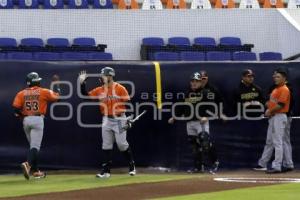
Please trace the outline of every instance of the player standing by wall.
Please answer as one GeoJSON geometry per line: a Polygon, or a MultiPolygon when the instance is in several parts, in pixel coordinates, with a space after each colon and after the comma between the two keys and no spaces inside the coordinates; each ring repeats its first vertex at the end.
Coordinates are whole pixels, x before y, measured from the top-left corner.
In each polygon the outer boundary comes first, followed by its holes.
{"type": "MultiPolygon", "coordinates": [[[[208,84],[208,77],[206,72],[203,71],[199,73],[197,72],[192,75],[190,83],[190,88],[186,94],[184,102],[190,105],[193,109],[191,112],[190,107],[180,106],[176,113],[177,116],[190,116],[192,111],[192,118],[188,120],[187,125],[187,129],[188,139],[191,145],[193,150],[194,164],[194,168],[191,172],[204,172],[203,153],[207,154],[212,164],[211,168],[211,172],[215,173],[218,168],[219,164],[214,146],[211,141],[209,134],[209,122],[207,117],[209,116],[206,111],[208,107],[205,104],[199,107],[197,106],[199,103],[212,102],[220,102],[220,97],[216,90],[208,84]]],[[[176,118],[172,117],[167,121],[171,124],[175,123],[175,119],[176,118]]]]}
{"type": "MultiPolygon", "coordinates": [[[[248,69],[247,69],[243,71],[242,75],[242,79],[235,93],[235,101],[241,109],[241,113],[243,117],[258,117],[263,115],[264,113],[264,104],[265,102],[263,94],[261,88],[255,84],[254,83],[254,77],[255,75],[252,70],[248,69]],[[246,111],[246,109],[251,111],[253,112],[245,113],[243,112],[246,111]],[[262,110],[261,112],[257,112],[254,110],[260,110],[258,109],[262,110]]],[[[236,104],[236,108],[238,108],[236,104]]]]}
{"type": "Polygon", "coordinates": [[[100,110],[103,115],[102,132],[102,148],[104,155],[102,167],[102,171],[95,177],[102,178],[106,178],[110,177],[110,170],[112,162],[112,155],[113,145],[115,141],[119,149],[123,154],[127,160],[129,165],[129,175],[133,176],[136,174],[135,165],[133,158],[132,152],[126,138],[127,138],[127,132],[125,128],[128,121],[125,114],[126,110],[125,103],[131,100],[125,87],[118,83],[114,81],[115,72],[113,68],[109,67],[104,67],[101,71],[101,75],[100,80],[104,85],[87,92],[85,82],[87,75],[85,71],[80,72],[79,78],[81,85],[81,91],[83,95],[87,95],[96,98],[100,103],[100,110]]]}
{"type": "Polygon", "coordinates": [[[289,112],[290,102],[290,92],[287,86],[286,87],[287,75],[284,70],[278,70],[274,73],[273,77],[276,87],[272,90],[269,101],[267,103],[267,109],[264,116],[269,117],[269,123],[266,142],[262,156],[258,162],[258,166],[253,169],[258,170],[266,170],[267,173],[280,173],[282,169],[283,155],[283,139],[286,133],[287,125],[287,113],[289,112]],[[267,170],[267,164],[271,158],[274,148],[275,150],[275,158],[272,164],[272,169],[267,170]]]}
{"type": "MultiPolygon", "coordinates": [[[[28,161],[22,163],[21,166],[23,171],[24,177],[28,180],[30,177],[31,171],[34,178],[43,178],[47,175],[45,173],[40,171],[38,167],[38,155],[40,150],[41,144],[43,137],[44,121],[44,117],[46,113],[47,109],[47,103],[57,101],[59,97],[60,89],[58,85],[54,88],[55,92],[45,88],[40,87],[40,83],[42,79],[36,72],[32,72],[27,75],[26,82],[28,87],[17,94],[14,100],[13,105],[15,116],[23,120],[23,127],[28,141],[30,145],[30,149],[28,155],[28,161]]],[[[58,81],[58,75],[53,76],[53,81],[58,81]]]]}

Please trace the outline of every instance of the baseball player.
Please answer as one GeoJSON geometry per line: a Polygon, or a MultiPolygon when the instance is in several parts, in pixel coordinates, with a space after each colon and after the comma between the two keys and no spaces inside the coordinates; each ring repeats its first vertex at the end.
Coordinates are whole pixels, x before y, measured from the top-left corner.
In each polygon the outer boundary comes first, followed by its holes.
{"type": "MultiPolygon", "coordinates": [[[[56,84],[55,92],[45,88],[40,87],[40,83],[42,79],[36,72],[32,72],[27,75],[26,82],[28,87],[23,90],[18,92],[13,102],[13,105],[15,116],[22,119],[24,131],[26,135],[28,141],[30,145],[30,149],[28,153],[28,160],[22,163],[21,166],[25,178],[29,180],[31,173],[34,178],[45,178],[46,174],[38,169],[38,155],[40,150],[41,144],[43,137],[44,121],[44,117],[47,110],[47,106],[48,102],[53,102],[58,100],[60,91],[59,85],[56,84]]],[[[58,77],[56,74],[53,78],[53,81],[58,81],[58,77]]]]}
{"type": "MultiPolygon", "coordinates": [[[[283,138],[283,155],[282,172],[286,172],[291,171],[294,169],[294,166],[292,158],[292,148],[290,140],[290,131],[292,120],[294,104],[295,104],[293,96],[293,89],[291,84],[287,81],[286,80],[286,85],[288,88],[290,92],[290,105],[289,110],[287,113],[288,120],[287,121],[286,131],[283,138]]],[[[272,85],[270,88],[269,93],[269,96],[275,87],[276,89],[276,85],[272,85]]],[[[274,76],[275,79],[276,71],[278,70],[275,70],[273,77],[274,76]]]]}
{"type": "Polygon", "coordinates": [[[287,115],[289,111],[290,107],[290,99],[291,97],[289,89],[286,85],[287,75],[284,70],[276,70],[273,76],[274,82],[276,86],[272,91],[268,102],[267,103],[267,109],[264,116],[269,117],[269,123],[266,142],[263,153],[261,157],[258,162],[258,166],[253,170],[259,170],[263,171],[268,170],[265,173],[280,173],[282,169],[283,157],[284,153],[283,148],[283,140],[285,136],[288,122],[287,115]],[[271,158],[273,153],[274,148],[275,150],[275,158],[272,164],[271,169],[267,169],[267,164],[271,158]]]}
{"type": "MultiPolygon", "coordinates": [[[[197,72],[192,75],[190,83],[190,88],[186,94],[184,102],[192,106],[194,112],[192,118],[187,123],[187,129],[188,139],[191,145],[193,150],[194,164],[194,169],[190,172],[204,172],[203,154],[205,149],[205,155],[206,153],[212,162],[211,171],[216,172],[219,164],[214,146],[211,141],[209,135],[209,124],[206,111],[208,107],[203,106],[196,110],[197,104],[205,102],[213,102],[220,97],[216,90],[208,84],[208,77],[206,71],[197,72]]],[[[191,114],[191,110],[186,107],[182,107],[176,110],[176,116],[188,116],[191,114]]],[[[175,121],[174,117],[171,117],[168,121],[168,123],[173,124],[175,121]]]]}
{"type": "Polygon", "coordinates": [[[110,175],[110,170],[112,163],[112,155],[113,145],[115,141],[118,147],[118,148],[123,154],[128,162],[129,166],[129,175],[133,176],[136,174],[135,165],[131,149],[126,139],[127,135],[126,128],[128,121],[125,114],[126,110],[125,103],[131,100],[125,87],[118,83],[114,81],[115,72],[113,68],[109,67],[105,67],[101,69],[101,75],[100,80],[104,85],[87,92],[86,87],[86,83],[87,75],[85,71],[80,72],[79,76],[79,80],[81,85],[81,91],[83,95],[87,95],[91,97],[97,98],[100,103],[100,110],[103,116],[102,131],[102,148],[104,155],[102,166],[102,171],[95,176],[101,178],[109,178],[111,174],[110,175]]]}
{"type": "Polygon", "coordinates": [[[247,69],[242,72],[242,79],[235,93],[235,102],[241,106],[241,111],[242,116],[247,117],[259,117],[263,115],[264,113],[264,104],[265,102],[263,94],[261,88],[255,84],[254,83],[254,77],[255,75],[252,70],[248,69],[247,69]],[[248,113],[244,113],[245,109],[252,111],[248,113]],[[262,112],[256,112],[255,110],[261,109],[262,107],[262,112]]]}

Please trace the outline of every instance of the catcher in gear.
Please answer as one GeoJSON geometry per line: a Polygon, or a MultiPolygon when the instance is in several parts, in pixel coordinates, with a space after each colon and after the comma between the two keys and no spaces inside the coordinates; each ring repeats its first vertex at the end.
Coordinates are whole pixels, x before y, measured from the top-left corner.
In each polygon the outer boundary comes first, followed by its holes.
{"type": "MultiPolygon", "coordinates": [[[[16,117],[22,120],[23,124],[24,131],[27,139],[30,145],[30,149],[27,156],[27,161],[22,163],[21,166],[24,176],[28,180],[31,174],[35,178],[43,178],[47,175],[45,173],[40,171],[38,165],[38,158],[42,140],[43,139],[44,119],[47,109],[47,104],[58,100],[60,91],[59,85],[55,84],[54,91],[41,87],[40,84],[41,80],[42,80],[36,72],[32,72],[27,75],[26,80],[27,88],[17,93],[13,103],[14,112],[16,117]]],[[[53,78],[53,81],[58,81],[59,78],[56,74],[53,78]]]]}
{"type": "Polygon", "coordinates": [[[100,77],[100,81],[103,85],[95,88],[87,92],[86,87],[86,83],[87,75],[85,71],[81,71],[79,75],[79,79],[81,86],[81,90],[82,94],[88,96],[96,98],[99,101],[100,111],[103,116],[102,131],[102,149],[104,156],[103,158],[102,169],[100,173],[95,176],[101,178],[107,178],[111,176],[110,170],[112,163],[112,156],[113,146],[115,142],[127,161],[129,166],[129,175],[134,176],[136,173],[135,165],[131,149],[127,141],[127,129],[131,127],[132,123],[125,115],[126,110],[125,103],[131,100],[125,87],[118,83],[114,81],[115,73],[114,69],[110,67],[105,67],[101,69],[100,77]]]}

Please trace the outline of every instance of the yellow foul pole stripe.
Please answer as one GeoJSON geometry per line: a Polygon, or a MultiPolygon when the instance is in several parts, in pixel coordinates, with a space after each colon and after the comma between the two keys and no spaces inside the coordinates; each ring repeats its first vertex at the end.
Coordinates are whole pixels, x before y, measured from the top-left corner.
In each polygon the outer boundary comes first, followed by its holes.
{"type": "Polygon", "coordinates": [[[157,100],[157,108],[160,109],[162,108],[162,94],[161,77],[161,73],[160,66],[159,62],[153,62],[153,63],[155,67],[156,84],[156,88],[157,100]]]}

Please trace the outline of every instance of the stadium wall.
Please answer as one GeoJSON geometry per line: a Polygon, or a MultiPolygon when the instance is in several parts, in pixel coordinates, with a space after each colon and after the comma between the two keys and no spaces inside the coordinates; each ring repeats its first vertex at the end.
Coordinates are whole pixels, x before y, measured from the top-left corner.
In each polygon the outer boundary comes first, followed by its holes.
{"type": "Polygon", "coordinates": [[[258,53],[265,51],[278,51],[283,53],[283,57],[288,57],[299,53],[300,33],[277,9],[266,9],[242,10],[236,9],[224,10],[220,9],[210,10],[159,10],[155,11],[147,10],[116,10],[78,9],[54,10],[2,10],[0,13],[0,37],[13,37],[19,40],[26,37],[39,37],[45,39],[52,37],[65,37],[71,39],[77,37],[86,36],[96,38],[97,43],[101,43],[109,45],[107,51],[113,53],[114,60],[140,60],[139,50],[142,38],[149,36],[156,36],[166,38],[176,36],[185,36],[191,39],[200,36],[209,36],[217,39],[224,36],[236,36],[242,38],[242,43],[251,43],[255,45],[254,52],[258,53]]]}
{"type": "MultiPolygon", "coordinates": [[[[212,84],[219,88],[225,99],[225,109],[232,110],[232,95],[240,80],[241,71],[245,68],[252,68],[256,74],[256,82],[266,92],[272,83],[273,70],[280,66],[286,68],[289,72],[289,81],[294,86],[296,107],[295,108],[295,115],[300,116],[300,91],[298,87],[300,83],[300,73],[299,62],[250,62],[226,62],[222,63],[206,62],[170,62],[160,63],[162,98],[162,120],[154,120],[153,116],[159,114],[156,104],[157,96],[157,76],[154,63],[149,62],[37,62],[13,61],[9,62],[0,62],[0,119],[1,123],[0,140],[0,170],[11,170],[17,168],[20,162],[25,161],[28,145],[22,129],[22,123],[14,117],[11,105],[14,97],[18,91],[25,87],[25,75],[32,71],[38,71],[43,79],[42,85],[48,88],[53,74],[58,74],[62,81],[69,81],[73,86],[72,90],[68,85],[62,85],[62,90],[64,95],[72,93],[67,99],[63,99],[57,104],[52,104],[45,119],[45,132],[41,152],[40,160],[42,168],[62,169],[84,169],[99,168],[102,156],[101,151],[101,128],[87,128],[79,126],[78,119],[86,124],[98,124],[101,120],[97,105],[82,107],[80,115],[79,107],[83,101],[77,94],[77,79],[79,71],[85,69],[89,73],[99,73],[99,68],[103,66],[111,66],[115,68],[117,73],[116,80],[121,81],[132,81],[135,89],[129,83],[125,84],[131,94],[134,90],[132,101],[136,111],[148,110],[147,114],[137,122],[128,135],[128,139],[132,146],[136,160],[137,166],[160,166],[178,168],[186,168],[192,165],[191,158],[191,150],[187,141],[185,123],[180,121],[173,126],[168,125],[167,121],[171,114],[163,110],[171,107],[163,103],[176,101],[176,94],[187,90],[190,75],[194,72],[203,69],[207,70],[212,84]],[[50,114],[52,109],[55,117],[71,117],[64,120],[55,120],[50,114]],[[141,103],[147,103],[152,105],[141,105],[141,103]],[[141,106],[138,110],[137,105],[141,106]]],[[[215,140],[222,167],[235,168],[255,166],[258,159],[262,152],[267,130],[267,119],[257,121],[236,120],[224,122],[217,120],[211,122],[211,133],[215,140]]],[[[292,125],[291,134],[294,153],[294,161],[300,165],[300,135],[296,133],[300,128],[299,119],[295,119],[292,125]]],[[[114,153],[114,166],[124,166],[124,161],[119,153],[114,153]]],[[[89,89],[98,86],[98,78],[90,78],[87,85],[89,89]]]]}

